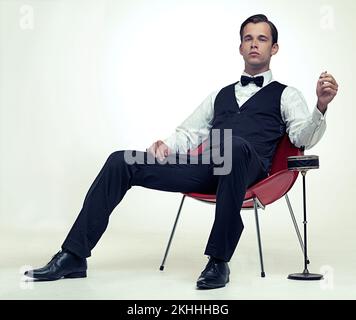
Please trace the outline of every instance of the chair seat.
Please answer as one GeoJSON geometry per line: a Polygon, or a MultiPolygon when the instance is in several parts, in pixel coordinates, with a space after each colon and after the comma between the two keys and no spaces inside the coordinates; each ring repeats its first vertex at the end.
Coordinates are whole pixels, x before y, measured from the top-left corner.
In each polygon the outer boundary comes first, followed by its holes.
{"type": "MultiPolygon", "coordinates": [[[[290,190],[298,176],[298,172],[290,171],[286,169],[269,176],[252,186],[247,190],[242,208],[246,209],[253,208],[253,198],[257,197],[261,204],[265,206],[272,203],[286,194],[290,190]]],[[[185,193],[185,195],[195,199],[207,202],[216,203],[216,194],[185,193]]]]}

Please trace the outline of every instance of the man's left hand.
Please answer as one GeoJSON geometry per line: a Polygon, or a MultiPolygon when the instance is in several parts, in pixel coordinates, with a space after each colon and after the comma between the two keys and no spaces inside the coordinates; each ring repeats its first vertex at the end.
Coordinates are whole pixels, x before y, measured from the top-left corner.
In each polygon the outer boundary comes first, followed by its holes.
{"type": "Polygon", "coordinates": [[[338,85],[336,81],[332,75],[327,73],[328,72],[323,72],[318,80],[316,92],[318,99],[317,106],[320,111],[324,114],[327,108],[329,103],[333,100],[336,95],[338,91],[338,85]]]}

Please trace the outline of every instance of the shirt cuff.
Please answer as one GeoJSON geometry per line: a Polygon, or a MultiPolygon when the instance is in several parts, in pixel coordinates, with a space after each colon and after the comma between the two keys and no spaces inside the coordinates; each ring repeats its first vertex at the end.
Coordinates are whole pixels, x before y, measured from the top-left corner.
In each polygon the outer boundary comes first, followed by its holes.
{"type": "Polygon", "coordinates": [[[312,119],[314,123],[318,126],[320,126],[322,122],[324,122],[326,117],[327,111],[327,109],[323,115],[320,110],[316,106],[313,111],[312,115],[312,119]]]}

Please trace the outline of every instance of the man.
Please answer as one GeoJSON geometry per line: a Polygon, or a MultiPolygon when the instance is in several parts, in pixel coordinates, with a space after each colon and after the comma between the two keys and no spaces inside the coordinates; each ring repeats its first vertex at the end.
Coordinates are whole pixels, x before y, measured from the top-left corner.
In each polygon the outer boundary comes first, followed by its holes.
{"type": "Polygon", "coordinates": [[[277,143],[284,134],[288,133],[291,141],[298,147],[310,148],[320,140],[326,128],[325,113],[329,104],[337,94],[338,86],[333,76],[324,71],[317,82],[317,104],[311,115],[304,99],[299,91],[274,81],[270,69],[270,60],[278,51],[278,30],[264,15],[256,15],[249,18],[241,25],[240,34],[241,39],[240,52],[245,62],[245,69],[240,81],[209,95],[187,120],[178,126],[174,134],[164,141],[159,140],[151,145],[147,152],[132,151],[135,155],[145,159],[140,163],[128,163],[125,151],[118,151],[111,154],[87,193],[82,209],[63,244],[61,249],[45,267],[29,271],[24,274],[37,279],[46,280],[86,277],[87,266],[86,259],[106,229],[112,211],[132,186],[137,185],[159,190],[178,192],[216,193],[217,197],[215,219],[205,252],[209,257],[209,261],[197,281],[197,289],[211,289],[225,286],[229,279],[229,270],[228,263],[234,252],[243,229],[243,223],[239,214],[247,187],[267,175],[277,143]],[[231,148],[231,169],[221,175],[213,174],[217,166],[213,161],[179,163],[181,156],[198,146],[200,142],[210,138],[213,130],[230,129],[230,137],[218,146],[227,148],[227,141],[231,148]],[[166,159],[179,161],[173,164],[166,159]]]}

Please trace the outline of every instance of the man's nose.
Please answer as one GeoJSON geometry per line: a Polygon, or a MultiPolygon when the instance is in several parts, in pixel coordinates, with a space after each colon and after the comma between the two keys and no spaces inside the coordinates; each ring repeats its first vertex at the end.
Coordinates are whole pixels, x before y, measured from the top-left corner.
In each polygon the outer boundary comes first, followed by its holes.
{"type": "Polygon", "coordinates": [[[256,40],[252,40],[251,45],[251,49],[256,48],[258,48],[258,42],[256,40]]]}

